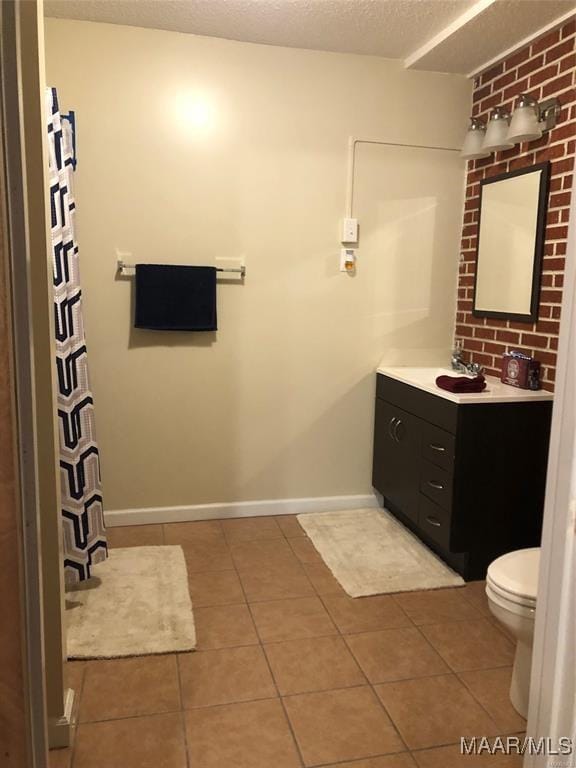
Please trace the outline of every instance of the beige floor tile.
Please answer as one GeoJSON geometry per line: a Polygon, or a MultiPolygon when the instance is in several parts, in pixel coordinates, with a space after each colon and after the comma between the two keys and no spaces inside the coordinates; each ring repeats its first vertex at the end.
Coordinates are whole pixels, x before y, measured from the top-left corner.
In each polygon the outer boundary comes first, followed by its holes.
{"type": "Polygon", "coordinates": [[[164,539],[166,544],[177,545],[207,543],[224,543],[224,536],[221,524],[219,520],[202,521],[178,523],[164,524],[164,539]]]}
{"type": "Polygon", "coordinates": [[[279,700],[269,700],[217,707],[189,710],[185,714],[190,761],[192,768],[298,768],[300,764],[295,744],[279,700]]]}
{"type": "Polygon", "coordinates": [[[309,538],[294,538],[289,540],[290,545],[294,553],[300,562],[304,564],[315,565],[325,564],[318,551],[309,538]]]}
{"type": "Polygon", "coordinates": [[[369,687],[360,687],[336,691],[303,694],[285,698],[284,703],[306,766],[315,766],[376,756],[406,750],[393,725],[369,687]]]}
{"type": "Polygon", "coordinates": [[[164,656],[145,656],[121,659],[96,660],[87,662],[82,696],[80,706],[80,723],[127,717],[155,714],[180,710],[180,699],[176,658],[173,654],[164,656]]]}
{"type": "Polygon", "coordinates": [[[449,673],[450,669],[416,628],[400,628],[346,636],[346,642],[371,683],[377,683],[449,673]]]}
{"type": "Polygon", "coordinates": [[[234,564],[228,548],[226,544],[222,542],[214,540],[210,541],[182,544],[185,557],[188,573],[204,572],[213,572],[230,570],[234,570],[234,564]]]}
{"type": "Polygon", "coordinates": [[[70,736],[70,744],[67,748],[55,749],[50,750],[48,754],[48,768],[71,768],[74,742],[77,728],[72,726],[70,736]]]}
{"type": "Polygon", "coordinates": [[[318,637],[337,634],[338,631],[327,612],[322,602],[317,596],[255,603],[251,605],[252,615],[262,642],[268,643],[303,638],[318,637]]]}
{"type": "Polygon", "coordinates": [[[412,753],[419,768],[522,768],[523,758],[518,755],[503,755],[499,754],[493,755],[486,754],[476,755],[461,755],[459,745],[454,745],[426,750],[412,753]]]}
{"type": "Polygon", "coordinates": [[[231,544],[243,542],[271,540],[283,538],[283,534],[279,526],[274,517],[256,517],[252,518],[230,519],[221,521],[226,540],[231,544]]]}
{"type": "Polygon", "coordinates": [[[70,768],[71,764],[72,750],[70,747],[65,749],[55,749],[50,751],[48,757],[48,768],[70,768]]]}
{"type": "Polygon", "coordinates": [[[200,608],[194,610],[197,635],[197,646],[199,650],[223,648],[258,644],[258,637],[247,605],[231,605],[200,608]]]}
{"type": "Polygon", "coordinates": [[[293,564],[286,564],[282,563],[257,566],[249,570],[240,570],[239,574],[249,603],[303,597],[314,596],[315,592],[302,567],[297,562],[293,564]]]}
{"type": "Polygon", "coordinates": [[[481,616],[478,610],[465,598],[463,589],[444,589],[437,590],[401,593],[393,597],[412,621],[417,625],[433,624],[454,621],[479,619],[481,616]]]}
{"type": "Polygon", "coordinates": [[[205,571],[189,574],[189,586],[192,603],[194,608],[221,605],[237,604],[246,602],[242,586],[236,571],[209,572],[205,571]]]}
{"type": "Polygon", "coordinates": [[[487,597],[485,591],[486,585],[485,581],[468,582],[463,589],[464,595],[469,602],[486,617],[492,618],[492,614],[489,608],[487,597]]]}
{"type": "Polygon", "coordinates": [[[296,516],[288,515],[284,516],[280,516],[276,517],[276,521],[286,538],[305,537],[306,533],[300,524],[296,516]]]}
{"type": "Polygon", "coordinates": [[[329,568],[324,564],[317,564],[311,565],[304,563],[303,567],[317,594],[322,595],[328,595],[347,596],[343,588],[333,575],[329,568]]]}
{"type": "Polygon", "coordinates": [[[110,548],[163,545],[163,538],[162,525],[158,524],[152,524],[150,525],[127,526],[117,527],[108,527],[106,531],[108,544],[110,548]]]}
{"type": "Polygon", "coordinates": [[[250,541],[230,544],[230,549],[234,562],[240,573],[249,572],[255,569],[271,566],[286,565],[295,565],[299,562],[293,552],[288,541],[283,537],[279,539],[250,541]]]}
{"type": "Polygon", "coordinates": [[[186,768],[187,764],[183,726],[181,713],[168,714],[124,719],[98,723],[79,725],[75,746],[74,763],[75,768],[133,768],[186,768]]]}
{"type": "Polygon", "coordinates": [[[184,708],[191,708],[273,698],[278,695],[263,651],[258,645],[246,647],[204,651],[179,655],[179,661],[183,701],[184,708]]]}
{"type": "Polygon", "coordinates": [[[392,598],[387,595],[362,598],[355,598],[329,595],[322,597],[324,603],[331,616],[341,631],[346,634],[373,631],[390,628],[398,628],[412,625],[410,621],[392,598]]]}
{"type": "Polygon", "coordinates": [[[512,669],[507,667],[496,669],[475,671],[460,673],[459,677],[469,689],[473,695],[487,711],[495,722],[501,734],[520,731],[526,729],[526,720],[516,712],[510,700],[510,688],[512,669]]]}
{"type": "Polygon", "coordinates": [[[461,736],[467,737],[493,734],[497,732],[495,724],[455,675],[446,675],[382,684],[375,688],[393,722],[410,749],[418,749],[459,742],[461,736]]]}
{"type": "Polygon", "coordinates": [[[324,768],[416,768],[416,764],[410,754],[406,752],[407,753],[403,753],[383,756],[357,761],[334,764],[324,768]]]}
{"type": "Polygon", "coordinates": [[[500,666],[509,666],[513,663],[514,646],[488,619],[481,619],[476,621],[462,622],[454,622],[435,625],[423,626],[421,630],[438,652],[455,672],[479,669],[488,669],[500,666]]]}
{"type": "Polygon", "coordinates": [[[345,688],[365,684],[365,678],[353,657],[340,636],[303,639],[265,645],[265,651],[281,695],[345,688]]]}

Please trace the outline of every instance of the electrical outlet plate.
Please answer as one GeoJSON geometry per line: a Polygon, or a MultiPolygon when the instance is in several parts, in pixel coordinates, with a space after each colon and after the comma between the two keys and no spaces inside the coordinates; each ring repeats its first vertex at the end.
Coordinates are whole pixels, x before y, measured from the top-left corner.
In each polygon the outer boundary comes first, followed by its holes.
{"type": "Polygon", "coordinates": [[[344,218],[342,222],[341,242],[346,243],[357,243],[358,239],[358,220],[355,218],[344,218]]]}
{"type": "Polygon", "coordinates": [[[355,270],[356,257],[354,249],[342,248],[340,255],[340,272],[351,272],[355,270]],[[353,267],[347,268],[346,264],[352,262],[353,267]]]}

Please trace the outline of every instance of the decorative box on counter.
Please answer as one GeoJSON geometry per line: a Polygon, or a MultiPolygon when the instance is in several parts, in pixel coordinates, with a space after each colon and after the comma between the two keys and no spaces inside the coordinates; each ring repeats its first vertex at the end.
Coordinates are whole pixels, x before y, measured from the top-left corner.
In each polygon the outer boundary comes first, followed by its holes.
{"type": "Polygon", "coordinates": [[[518,351],[510,351],[509,353],[505,353],[502,358],[502,362],[501,381],[506,384],[525,389],[536,390],[540,390],[540,369],[541,365],[539,361],[518,351]]]}

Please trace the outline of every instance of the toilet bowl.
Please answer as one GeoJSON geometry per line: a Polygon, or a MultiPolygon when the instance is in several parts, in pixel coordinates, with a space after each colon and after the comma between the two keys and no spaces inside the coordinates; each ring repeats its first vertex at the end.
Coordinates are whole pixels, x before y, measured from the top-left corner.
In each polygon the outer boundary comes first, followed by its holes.
{"type": "Polygon", "coordinates": [[[517,712],[526,718],[528,712],[533,641],[540,552],[540,547],[511,552],[496,559],[488,568],[486,580],[486,592],[491,612],[516,640],[516,650],[510,692],[510,699],[517,712]]]}

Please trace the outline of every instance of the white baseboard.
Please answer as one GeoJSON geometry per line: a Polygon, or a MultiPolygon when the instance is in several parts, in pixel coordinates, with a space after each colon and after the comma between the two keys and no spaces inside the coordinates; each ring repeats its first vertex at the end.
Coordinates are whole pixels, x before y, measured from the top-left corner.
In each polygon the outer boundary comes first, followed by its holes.
{"type": "Polygon", "coordinates": [[[75,691],[69,688],[65,690],[64,709],[62,716],[48,719],[48,744],[50,749],[57,749],[69,747],[71,738],[71,727],[73,724],[73,713],[75,697],[75,691]]]}
{"type": "Polygon", "coordinates": [[[364,495],[356,495],[253,501],[182,506],[111,510],[105,511],[105,522],[108,527],[162,523],[171,523],[230,518],[285,515],[377,507],[380,503],[374,493],[364,495]]]}

